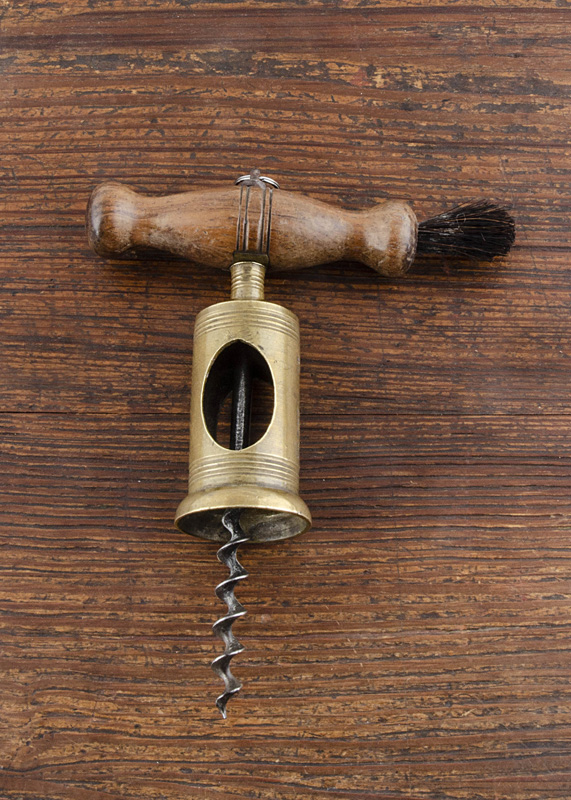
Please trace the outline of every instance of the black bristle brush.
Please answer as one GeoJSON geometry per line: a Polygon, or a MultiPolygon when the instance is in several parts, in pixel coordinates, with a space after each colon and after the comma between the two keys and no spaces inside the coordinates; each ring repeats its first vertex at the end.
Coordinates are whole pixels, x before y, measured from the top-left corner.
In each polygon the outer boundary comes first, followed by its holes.
{"type": "Polygon", "coordinates": [[[480,261],[489,261],[498,256],[507,255],[515,239],[515,222],[505,207],[500,206],[489,200],[480,200],[462,204],[419,224],[416,255],[420,257],[427,256],[442,256],[459,260],[480,261]]]}

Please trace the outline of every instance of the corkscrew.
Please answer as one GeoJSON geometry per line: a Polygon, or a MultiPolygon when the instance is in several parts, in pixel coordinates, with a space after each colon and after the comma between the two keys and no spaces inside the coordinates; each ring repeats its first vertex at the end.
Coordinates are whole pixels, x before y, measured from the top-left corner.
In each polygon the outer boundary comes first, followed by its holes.
{"type": "Polygon", "coordinates": [[[249,575],[236,557],[242,544],[280,540],[305,532],[311,525],[310,511],[299,495],[299,324],[296,316],[284,307],[264,300],[264,274],[342,260],[358,260],[386,277],[404,276],[418,254],[443,258],[488,260],[508,252],[515,237],[514,223],[506,209],[487,200],[461,205],[419,224],[411,208],[403,201],[389,200],[361,212],[343,210],[294,192],[280,190],[277,182],[253,170],[227,189],[197,191],[162,197],[145,197],[120,184],[106,183],[93,190],[88,209],[88,238],[95,251],[104,257],[117,256],[139,247],[153,247],[231,272],[231,299],[202,309],[195,322],[191,399],[189,477],[188,493],[177,509],[175,521],[180,531],[221,543],[217,557],[230,573],[216,588],[217,597],[227,605],[227,613],[212,626],[224,645],[224,652],[213,660],[212,667],[224,682],[224,691],[215,702],[225,718],[228,700],[240,690],[242,684],[232,673],[229,662],[244,649],[233,632],[233,623],[247,612],[235,596],[235,587],[249,575]],[[269,412],[252,423],[252,406],[257,396],[269,397],[269,412]],[[229,431],[224,428],[224,410],[230,406],[229,431]]]}

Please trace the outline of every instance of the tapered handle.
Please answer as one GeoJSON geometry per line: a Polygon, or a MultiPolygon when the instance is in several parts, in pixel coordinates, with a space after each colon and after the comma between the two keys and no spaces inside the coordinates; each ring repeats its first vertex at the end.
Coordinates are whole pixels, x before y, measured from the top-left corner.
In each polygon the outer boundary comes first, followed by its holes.
{"type": "MultiPolygon", "coordinates": [[[[159,197],[144,196],[120,184],[107,182],[97,187],[91,195],[87,215],[89,241],[95,252],[106,257],[116,257],[134,248],[152,247],[221,269],[228,269],[235,249],[240,189],[236,187],[196,191],[159,197]]],[[[273,196],[269,257],[272,270],[293,270],[343,260],[360,261],[385,276],[397,276],[406,273],[414,258],[417,236],[416,216],[405,202],[389,200],[362,212],[348,211],[294,192],[278,190],[273,196]]],[[[253,219],[258,211],[255,205],[261,201],[253,195],[251,212],[253,219]]]]}

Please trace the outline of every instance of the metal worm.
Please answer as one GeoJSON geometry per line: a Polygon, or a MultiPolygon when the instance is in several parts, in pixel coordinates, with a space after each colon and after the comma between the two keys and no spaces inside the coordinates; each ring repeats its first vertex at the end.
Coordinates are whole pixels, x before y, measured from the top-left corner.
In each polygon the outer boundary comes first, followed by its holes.
{"type": "Polygon", "coordinates": [[[228,613],[216,621],[213,626],[213,632],[224,642],[225,652],[212,661],[212,668],[215,672],[225,683],[225,691],[216,699],[216,704],[225,719],[227,701],[241,690],[242,684],[232,673],[230,669],[231,659],[236,655],[243,652],[244,648],[235,636],[232,630],[233,622],[248,613],[234,595],[234,588],[238,582],[248,577],[248,573],[237,559],[237,549],[242,543],[247,542],[249,538],[242,529],[239,521],[241,509],[231,509],[226,511],[222,517],[222,523],[231,535],[230,540],[219,549],[217,554],[218,560],[229,568],[230,575],[216,587],[216,594],[221,601],[226,602],[228,609],[228,613]]]}

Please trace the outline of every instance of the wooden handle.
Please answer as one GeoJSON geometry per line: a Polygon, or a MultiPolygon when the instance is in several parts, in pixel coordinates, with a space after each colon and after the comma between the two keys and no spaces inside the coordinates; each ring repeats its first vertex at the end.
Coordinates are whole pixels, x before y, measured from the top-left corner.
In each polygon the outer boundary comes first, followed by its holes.
{"type": "MultiPolygon", "coordinates": [[[[144,196],[120,184],[106,183],[97,187],[91,195],[87,215],[89,243],[97,253],[106,257],[116,257],[134,248],[152,247],[221,269],[228,269],[236,246],[236,233],[240,187],[196,191],[159,197],[144,196]]],[[[271,234],[269,257],[272,270],[293,270],[341,260],[360,261],[386,277],[405,274],[414,259],[417,236],[417,219],[408,205],[400,201],[386,201],[368,210],[357,212],[341,209],[303,195],[278,189],[273,195],[271,234]]],[[[252,220],[258,211],[256,193],[252,193],[252,220]]]]}

